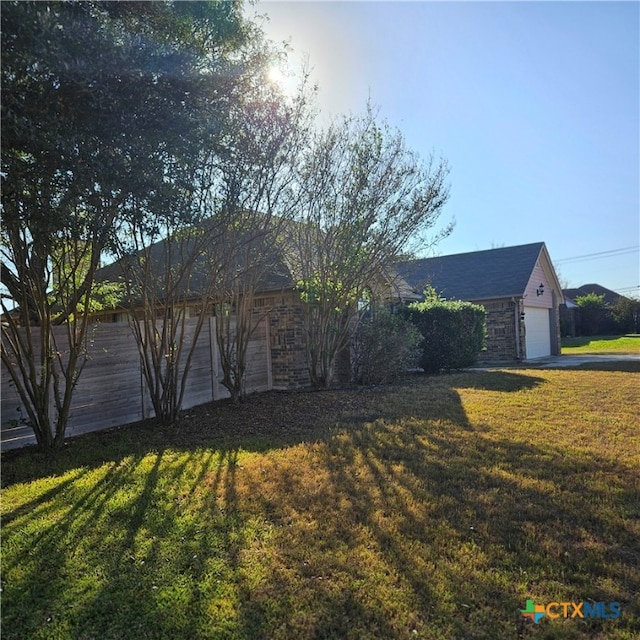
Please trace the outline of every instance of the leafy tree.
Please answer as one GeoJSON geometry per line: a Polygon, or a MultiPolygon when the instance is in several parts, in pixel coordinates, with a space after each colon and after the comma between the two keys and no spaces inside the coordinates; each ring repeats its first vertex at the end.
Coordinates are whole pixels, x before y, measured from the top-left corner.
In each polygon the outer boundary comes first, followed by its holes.
{"type": "Polygon", "coordinates": [[[242,62],[242,73],[230,98],[225,121],[201,130],[202,145],[191,191],[192,224],[187,224],[184,216],[166,219],[162,227],[149,230],[144,224],[132,225],[130,236],[136,242],[119,261],[127,270],[125,279],[131,287],[128,298],[132,328],[141,353],[144,375],[156,415],[165,424],[173,424],[180,410],[193,353],[205,319],[212,313],[216,316],[215,334],[223,372],[222,383],[229,391],[233,400],[238,402],[244,396],[248,345],[264,313],[255,313],[254,304],[257,287],[274,264],[274,248],[279,231],[293,210],[287,189],[292,173],[291,166],[303,141],[307,117],[307,97],[303,88],[294,100],[286,99],[275,85],[263,82],[269,63],[276,53],[259,31],[254,31],[250,46],[236,52],[237,59],[242,62]],[[188,310],[196,312],[196,321],[187,323],[188,310]]]}
{"type": "Polygon", "coordinates": [[[364,115],[345,117],[313,135],[299,168],[300,215],[297,222],[288,228],[286,250],[289,266],[296,279],[305,311],[306,341],[310,380],[318,388],[331,384],[337,355],[348,348],[351,335],[362,309],[359,302],[368,290],[387,297],[393,274],[392,264],[403,253],[429,246],[450,233],[451,225],[446,226],[430,239],[427,235],[436,225],[448,196],[447,163],[430,158],[426,163],[408,149],[401,133],[383,122],[379,122],[370,106],[364,115]]]}
{"type": "Polygon", "coordinates": [[[205,318],[216,315],[216,337],[223,373],[222,381],[236,402],[244,396],[248,344],[262,316],[253,309],[257,286],[274,263],[274,247],[278,231],[292,211],[289,197],[283,197],[291,180],[291,166],[303,141],[307,115],[307,96],[302,85],[296,99],[286,99],[275,85],[264,81],[270,62],[279,54],[256,27],[244,27],[253,35],[234,54],[238,68],[233,88],[227,97],[225,120],[220,119],[218,107],[199,129],[200,146],[190,188],[181,214],[151,218],[161,225],[149,226],[144,216],[135,216],[129,226],[129,244],[121,243],[124,253],[119,262],[125,269],[131,325],[140,351],[144,377],[156,415],[164,424],[173,424],[180,410],[193,355],[205,318]],[[187,322],[189,314],[196,319],[187,322]]]}
{"type": "Polygon", "coordinates": [[[2,210],[2,260],[3,308],[2,359],[24,405],[40,447],[53,447],[63,442],[72,394],[83,366],[95,272],[105,249],[115,250],[125,222],[155,229],[157,212],[180,211],[189,194],[204,121],[210,130],[225,116],[228,95],[240,73],[233,52],[245,38],[238,2],[183,3],[87,2],[5,2],[2,8],[2,210]],[[52,330],[55,323],[65,326],[64,338],[52,330]],[[55,281],[55,273],[69,276],[55,281]]]}
{"type": "Polygon", "coordinates": [[[612,315],[616,323],[618,331],[622,333],[640,333],[640,299],[621,296],[615,303],[611,309],[612,315]]]}
{"type": "Polygon", "coordinates": [[[579,309],[579,318],[581,334],[587,336],[602,333],[608,313],[608,306],[605,300],[605,296],[591,292],[582,296],[576,297],[575,302],[579,309]]]}
{"type": "Polygon", "coordinates": [[[294,99],[287,99],[276,86],[262,83],[245,96],[246,101],[230,121],[232,144],[213,153],[205,167],[218,178],[210,183],[215,185],[214,198],[226,221],[219,241],[211,250],[219,267],[213,290],[213,307],[216,318],[216,337],[223,373],[222,383],[229,391],[235,403],[245,396],[245,376],[249,342],[268,309],[257,310],[255,304],[256,294],[270,274],[284,271],[281,257],[276,247],[284,231],[290,224],[296,212],[297,199],[291,195],[295,176],[295,164],[306,142],[310,124],[309,97],[304,79],[294,99]]]}
{"type": "Polygon", "coordinates": [[[185,392],[188,375],[199,335],[207,314],[208,270],[214,267],[206,260],[206,252],[209,242],[215,239],[215,230],[211,227],[193,225],[184,226],[167,219],[161,225],[159,220],[157,230],[161,237],[155,242],[150,242],[150,237],[134,225],[130,231],[130,244],[138,249],[123,256],[117,263],[106,268],[99,276],[121,274],[125,293],[121,303],[128,311],[129,323],[139,351],[142,373],[156,418],[164,425],[174,424],[180,410],[185,392]],[[194,322],[189,323],[189,318],[195,318],[194,322]]]}

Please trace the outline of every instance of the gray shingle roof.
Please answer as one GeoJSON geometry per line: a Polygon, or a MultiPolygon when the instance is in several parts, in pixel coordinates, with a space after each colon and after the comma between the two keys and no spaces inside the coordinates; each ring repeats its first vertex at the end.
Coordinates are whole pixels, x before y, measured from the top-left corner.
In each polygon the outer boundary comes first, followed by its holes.
{"type": "Polygon", "coordinates": [[[584,296],[590,293],[594,293],[597,295],[603,295],[606,303],[610,305],[615,304],[617,300],[623,297],[616,292],[594,283],[589,283],[576,288],[564,289],[563,292],[566,298],[567,298],[574,302],[577,297],[584,296]]]}
{"type": "Polygon", "coordinates": [[[422,294],[425,286],[431,284],[439,294],[448,299],[455,299],[471,301],[507,297],[522,297],[538,258],[544,246],[543,242],[529,244],[403,262],[398,265],[398,272],[409,284],[417,294],[422,294]]]}
{"type": "MultiPolygon", "coordinates": [[[[150,261],[158,284],[156,294],[161,301],[164,297],[163,288],[164,276],[169,258],[177,273],[180,273],[180,266],[183,259],[189,260],[194,253],[193,239],[173,241],[171,257],[167,257],[167,243],[163,241],[155,242],[145,252],[150,261]]],[[[293,278],[277,246],[271,246],[266,249],[261,249],[265,266],[258,270],[257,290],[262,293],[277,291],[293,287],[293,278]]],[[[208,290],[206,256],[200,254],[195,259],[188,285],[184,281],[179,285],[177,298],[196,299],[208,290]]],[[[125,267],[128,261],[126,257],[97,270],[95,277],[95,282],[117,282],[125,279],[125,267]]],[[[236,272],[241,273],[246,272],[251,266],[244,265],[244,252],[240,249],[235,257],[237,263],[236,272]]],[[[242,239],[242,242],[259,246],[262,241],[260,237],[255,240],[242,239]]]]}

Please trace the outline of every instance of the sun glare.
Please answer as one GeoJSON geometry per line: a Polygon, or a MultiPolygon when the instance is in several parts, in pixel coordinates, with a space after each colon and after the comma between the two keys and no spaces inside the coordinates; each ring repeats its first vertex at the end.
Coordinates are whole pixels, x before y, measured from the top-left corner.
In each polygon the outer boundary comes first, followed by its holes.
{"type": "Polygon", "coordinates": [[[296,88],[296,84],[294,75],[284,71],[280,65],[272,64],[267,71],[267,77],[270,83],[271,83],[281,91],[285,96],[290,97],[294,95],[296,88]]]}

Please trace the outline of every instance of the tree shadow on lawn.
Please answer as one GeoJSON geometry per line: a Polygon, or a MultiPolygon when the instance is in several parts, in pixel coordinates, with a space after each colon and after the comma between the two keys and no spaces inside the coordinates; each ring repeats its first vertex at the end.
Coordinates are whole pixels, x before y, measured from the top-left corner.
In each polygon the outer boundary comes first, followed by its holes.
{"type": "Polygon", "coordinates": [[[3,516],[3,545],[8,545],[3,557],[3,596],[2,637],[21,639],[33,637],[88,637],[115,638],[166,637],[192,638],[201,637],[201,617],[195,614],[208,602],[204,575],[207,559],[216,557],[222,567],[231,567],[240,519],[233,497],[237,453],[208,451],[173,457],[162,452],[144,457],[131,457],[96,470],[84,470],[38,499],[3,516]],[[226,507],[209,510],[211,498],[222,492],[226,507]],[[80,486],[68,486],[79,480],[80,486]],[[201,491],[206,481],[208,491],[201,491]]]}
{"type": "MultiPolygon", "coordinates": [[[[540,602],[588,599],[623,602],[622,620],[558,623],[558,638],[584,638],[611,632],[622,624],[631,632],[634,600],[640,590],[638,533],[631,524],[638,516],[638,478],[605,457],[587,457],[494,437],[487,426],[470,424],[455,387],[514,392],[543,384],[538,376],[493,371],[413,381],[421,393],[418,401],[406,385],[365,391],[338,416],[305,438],[302,428],[294,437],[284,435],[263,449],[272,455],[241,459],[238,453],[255,440],[239,434],[217,449],[146,446],[116,457],[110,465],[79,471],[77,487],[66,484],[5,517],[4,541],[20,540],[21,551],[5,554],[4,574],[13,582],[3,585],[3,635],[23,639],[44,630],[70,637],[405,638],[509,638],[553,634],[553,624],[525,625],[520,610],[528,597],[540,602]],[[33,529],[58,500],[69,507],[42,530],[33,529]],[[404,393],[413,397],[411,415],[401,409],[404,393]],[[84,484],[89,472],[99,476],[84,484]]],[[[334,395],[312,394],[316,413],[329,410],[321,401],[334,395]]],[[[287,413],[292,420],[309,403],[287,413]]]]}
{"type": "MultiPolygon", "coordinates": [[[[461,405],[453,385],[461,383],[483,389],[501,391],[515,391],[533,387],[545,381],[541,378],[502,371],[481,371],[437,376],[411,375],[398,384],[375,387],[351,387],[324,391],[268,392],[249,396],[245,402],[235,405],[228,401],[205,404],[183,411],[177,426],[164,427],[153,419],[69,438],[62,449],[53,453],[43,452],[32,446],[2,452],[2,486],[7,487],[17,482],[27,482],[40,478],[63,474],[78,467],[95,468],[108,463],[118,464],[132,456],[138,458],[168,450],[183,451],[205,450],[264,452],[301,443],[327,439],[334,433],[336,424],[358,423],[382,417],[393,419],[403,417],[403,407],[398,412],[398,395],[407,394],[407,406],[415,404],[415,389],[424,388],[424,396],[417,404],[419,416],[437,418],[438,414],[461,410],[461,405]]],[[[465,420],[462,413],[455,419],[465,420]]]]}
{"type": "MultiPolygon", "coordinates": [[[[607,459],[572,460],[572,456],[506,440],[496,441],[465,423],[433,431],[429,426],[397,427],[379,421],[331,440],[318,454],[312,474],[322,486],[314,486],[303,472],[273,473],[268,493],[282,496],[282,502],[268,501],[273,520],[279,523],[280,542],[269,587],[245,599],[253,621],[262,619],[265,632],[278,622],[299,637],[295,621],[270,619],[270,601],[288,593],[315,606],[315,632],[307,637],[378,637],[374,631],[380,618],[392,628],[384,637],[409,637],[414,628],[422,638],[511,638],[532,632],[519,613],[528,597],[538,602],[591,600],[622,603],[626,629],[634,629],[640,580],[638,530],[631,524],[638,515],[638,481],[607,459]],[[367,615],[355,621],[340,608],[345,592],[367,615]],[[336,635],[325,635],[322,622],[329,618],[337,628],[336,635]],[[584,469],[580,482],[576,482],[576,468],[584,469]]],[[[600,633],[614,638],[615,623],[605,620],[575,621],[571,627],[563,626],[556,637],[585,638],[600,633]]],[[[258,496],[266,490],[257,480],[252,491],[258,496]]]]}

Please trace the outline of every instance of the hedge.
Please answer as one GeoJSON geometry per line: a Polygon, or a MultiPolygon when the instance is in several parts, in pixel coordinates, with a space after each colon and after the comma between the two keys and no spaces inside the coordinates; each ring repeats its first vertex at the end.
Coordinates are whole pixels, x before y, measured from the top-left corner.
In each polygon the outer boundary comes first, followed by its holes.
{"type": "Polygon", "coordinates": [[[436,373],[458,369],[474,365],[485,345],[486,335],[486,311],[482,306],[460,301],[449,301],[431,298],[423,302],[414,303],[405,309],[406,317],[412,321],[420,331],[424,339],[420,365],[426,373],[436,373]]]}

